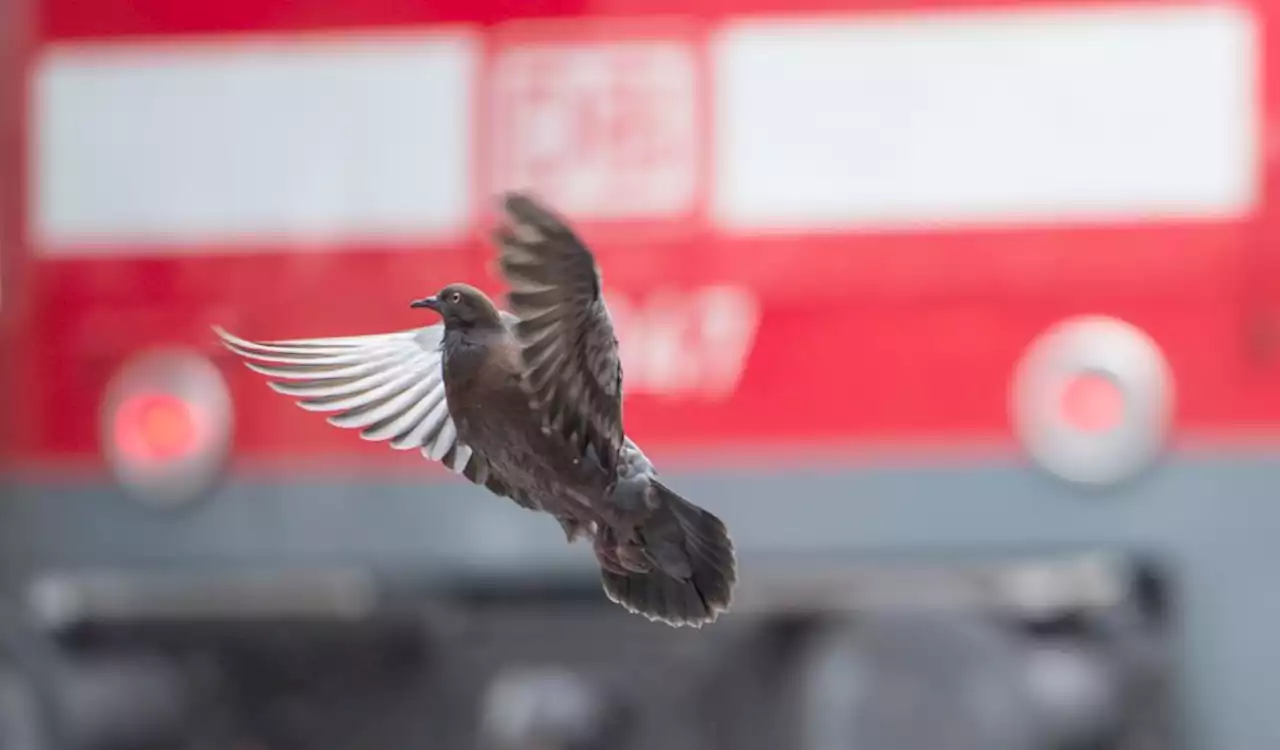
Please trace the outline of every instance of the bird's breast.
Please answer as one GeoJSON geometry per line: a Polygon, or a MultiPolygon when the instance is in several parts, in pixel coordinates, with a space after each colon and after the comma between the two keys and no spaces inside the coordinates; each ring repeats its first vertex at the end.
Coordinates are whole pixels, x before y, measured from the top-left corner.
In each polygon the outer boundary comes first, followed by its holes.
{"type": "Polygon", "coordinates": [[[573,497],[604,501],[611,478],[595,463],[583,460],[567,441],[543,430],[543,416],[534,410],[520,380],[520,371],[510,359],[520,353],[503,340],[491,340],[480,346],[461,341],[446,342],[443,373],[449,409],[461,440],[486,458],[492,470],[507,484],[525,491],[550,510],[573,497]]]}

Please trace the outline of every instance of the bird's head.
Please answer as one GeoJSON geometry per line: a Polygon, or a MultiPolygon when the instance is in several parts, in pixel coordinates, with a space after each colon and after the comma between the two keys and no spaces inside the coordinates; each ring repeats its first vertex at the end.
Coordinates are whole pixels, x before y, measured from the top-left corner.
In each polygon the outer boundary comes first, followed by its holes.
{"type": "Polygon", "coordinates": [[[410,307],[430,309],[440,314],[447,328],[462,329],[502,325],[500,313],[490,298],[477,288],[461,283],[455,283],[444,287],[437,295],[413,301],[410,307]]]}

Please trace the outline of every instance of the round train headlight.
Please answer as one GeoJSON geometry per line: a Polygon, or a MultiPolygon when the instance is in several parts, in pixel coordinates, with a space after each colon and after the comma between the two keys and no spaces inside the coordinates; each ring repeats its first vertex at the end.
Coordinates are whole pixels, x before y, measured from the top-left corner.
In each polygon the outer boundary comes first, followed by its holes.
{"type": "Polygon", "coordinates": [[[1124,321],[1104,316],[1083,316],[1062,321],[1045,332],[1032,343],[1014,375],[1010,405],[1015,433],[1034,462],[1054,475],[1071,482],[1096,486],[1112,485],[1137,475],[1159,457],[1169,432],[1174,406],[1173,377],[1160,349],[1146,333],[1124,321]]]}
{"type": "Polygon", "coordinates": [[[230,452],[233,418],[230,395],[219,370],[204,356],[187,350],[161,350],[144,353],[127,362],[108,387],[101,414],[102,447],[108,466],[122,487],[138,500],[158,507],[178,507],[194,502],[206,494],[218,481],[230,452]]]}

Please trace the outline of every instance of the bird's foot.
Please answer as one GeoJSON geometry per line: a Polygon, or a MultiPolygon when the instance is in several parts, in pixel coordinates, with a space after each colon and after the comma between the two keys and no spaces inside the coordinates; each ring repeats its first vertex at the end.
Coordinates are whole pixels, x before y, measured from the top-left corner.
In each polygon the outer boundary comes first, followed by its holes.
{"type": "Polygon", "coordinates": [[[607,534],[598,534],[594,540],[593,548],[601,568],[608,572],[618,575],[627,575],[628,571],[619,561],[614,544],[609,538],[607,534]]]}
{"type": "Polygon", "coordinates": [[[565,534],[567,542],[572,543],[581,537],[587,535],[589,529],[589,525],[574,519],[566,518],[557,518],[565,534]]]}
{"type": "Polygon", "coordinates": [[[619,563],[631,573],[647,573],[651,571],[653,566],[644,547],[635,542],[617,544],[616,552],[619,563]]]}
{"type": "Polygon", "coordinates": [[[641,542],[633,538],[619,539],[615,529],[608,526],[599,526],[593,540],[593,548],[602,568],[612,573],[625,576],[640,573],[648,573],[654,568],[641,542]]]}

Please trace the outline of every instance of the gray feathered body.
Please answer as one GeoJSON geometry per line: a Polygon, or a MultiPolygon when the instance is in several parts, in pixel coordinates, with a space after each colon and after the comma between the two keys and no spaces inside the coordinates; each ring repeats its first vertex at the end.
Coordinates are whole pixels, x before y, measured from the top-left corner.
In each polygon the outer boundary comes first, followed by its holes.
{"type": "Polygon", "coordinates": [[[600,522],[606,511],[603,502],[610,493],[610,478],[596,462],[584,459],[556,434],[541,429],[541,419],[534,413],[521,383],[523,368],[517,344],[509,328],[447,331],[442,343],[444,379],[449,406],[461,440],[488,459],[490,474],[532,503],[533,507],[560,518],[584,524],[600,522]]]}
{"type": "Polygon", "coordinates": [[[556,518],[569,541],[581,536],[591,537],[606,594],[625,609],[668,624],[702,626],[730,607],[737,575],[733,544],[721,519],[669,490],[638,446],[624,432],[622,414],[622,369],[612,322],[603,298],[601,277],[591,252],[562,220],[527,196],[508,194],[503,201],[505,220],[494,231],[501,269],[510,284],[509,311],[500,311],[483,292],[464,284],[450,284],[436,297],[418,301],[442,314],[442,324],[384,334],[261,342],[245,340],[218,328],[224,344],[306,410],[331,413],[329,424],[359,431],[363,439],[385,441],[394,449],[418,451],[495,494],[556,518]]]}
{"type": "Polygon", "coordinates": [[[581,534],[590,537],[601,568],[603,584],[610,598],[633,611],[674,624],[699,624],[709,620],[729,602],[736,577],[733,550],[723,523],[714,515],[683,499],[660,482],[653,464],[632,440],[626,438],[615,460],[616,475],[606,472],[593,446],[584,451],[556,431],[545,429],[522,384],[527,376],[510,317],[505,315],[502,329],[448,331],[442,342],[442,361],[447,397],[460,440],[487,457],[490,474],[505,486],[521,505],[556,516],[570,540],[581,534]]]}

